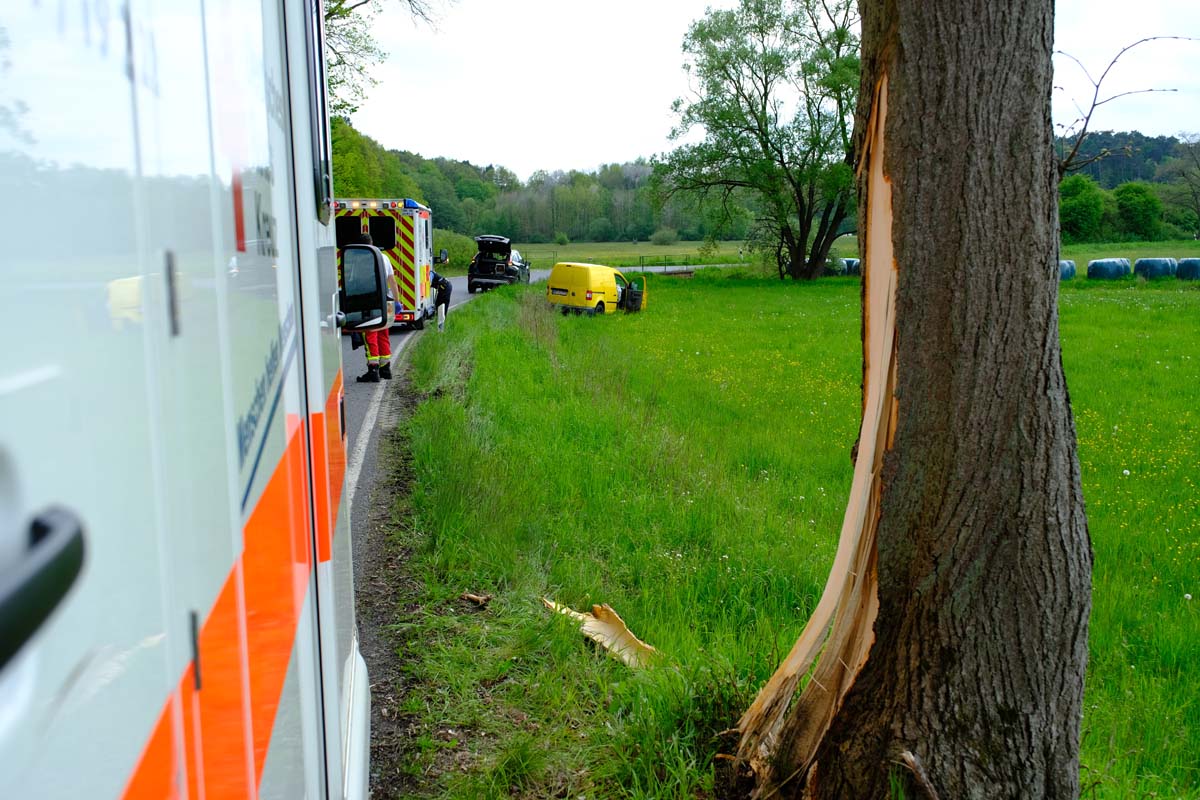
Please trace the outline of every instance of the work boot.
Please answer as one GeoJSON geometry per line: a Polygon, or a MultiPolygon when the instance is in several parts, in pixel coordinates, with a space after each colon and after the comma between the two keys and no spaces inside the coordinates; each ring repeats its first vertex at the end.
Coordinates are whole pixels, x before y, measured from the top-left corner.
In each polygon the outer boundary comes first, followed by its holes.
{"type": "Polygon", "coordinates": [[[378,383],[380,380],[380,368],[376,365],[368,365],[368,372],[363,375],[358,376],[356,379],[357,382],[363,382],[378,383]]]}
{"type": "Polygon", "coordinates": [[[390,368],[390,363],[382,365],[379,369],[379,377],[389,380],[392,379],[392,372],[390,368]]]}

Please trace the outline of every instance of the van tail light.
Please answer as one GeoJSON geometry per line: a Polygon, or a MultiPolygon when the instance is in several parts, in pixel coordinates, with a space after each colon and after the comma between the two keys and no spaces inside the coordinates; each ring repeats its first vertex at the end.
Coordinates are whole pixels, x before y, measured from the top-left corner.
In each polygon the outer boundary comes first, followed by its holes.
{"type": "Polygon", "coordinates": [[[593,297],[593,293],[590,289],[586,293],[586,300],[591,301],[593,297]]]}

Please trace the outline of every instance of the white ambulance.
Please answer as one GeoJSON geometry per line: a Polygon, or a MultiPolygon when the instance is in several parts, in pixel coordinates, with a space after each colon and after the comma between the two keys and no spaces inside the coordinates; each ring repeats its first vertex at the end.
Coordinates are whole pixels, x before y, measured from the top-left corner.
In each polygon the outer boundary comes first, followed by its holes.
{"type": "Polygon", "coordinates": [[[368,775],[369,684],[357,644],[348,511],[342,490],[346,458],[332,190],[324,88],[320,0],[143,0],[54,2],[11,0],[0,16],[0,183],[11,202],[0,223],[0,748],[0,798],[364,798],[368,775]]]}
{"type": "Polygon", "coordinates": [[[431,290],[431,275],[434,262],[431,210],[412,198],[402,199],[338,198],[335,207],[337,244],[340,248],[358,241],[361,236],[369,235],[372,243],[386,255],[392,266],[400,293],[395,310],[395,325],[423,330],[425,321],[435,315],[435,298],[431,290]]]}

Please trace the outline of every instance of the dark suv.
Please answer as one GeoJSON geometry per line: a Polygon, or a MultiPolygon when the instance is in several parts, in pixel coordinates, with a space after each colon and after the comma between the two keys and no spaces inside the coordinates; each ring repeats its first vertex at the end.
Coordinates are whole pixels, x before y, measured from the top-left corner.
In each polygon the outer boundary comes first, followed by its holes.
{"type": "Polygon", "coordinates": [[[475,238],[479,252],[472,258],[468,268],[468,292],[473,293],[478,290],[490,289],[495,286],[520,282],[530,283],[529,266],[522,258],[519,251],[512,249],[509,238],[495,235],[482,235],[475,238]]]}

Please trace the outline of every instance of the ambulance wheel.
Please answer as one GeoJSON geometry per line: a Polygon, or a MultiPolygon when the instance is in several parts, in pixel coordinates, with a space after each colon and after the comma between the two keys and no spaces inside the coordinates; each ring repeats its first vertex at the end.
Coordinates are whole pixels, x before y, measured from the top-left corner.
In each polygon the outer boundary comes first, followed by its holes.
{"type": "Polygon", "coordinates": [[[413,321],[412,326],[412,330],[423,330],[425,326],[425,321],[424,317],[418,317],[413,321]]]}
{"type": "Polygon", "coordinates": [[[561,312],[564,317],[569,315],[570,311],[570,309],[569,308],[565,306],[561,308],[561,312]]]}
{"type": "Polygon", "coordinates": [[[605,315],[605,307],[603,302],[599,302],[593,311],[593,315],[605,315]]]}

